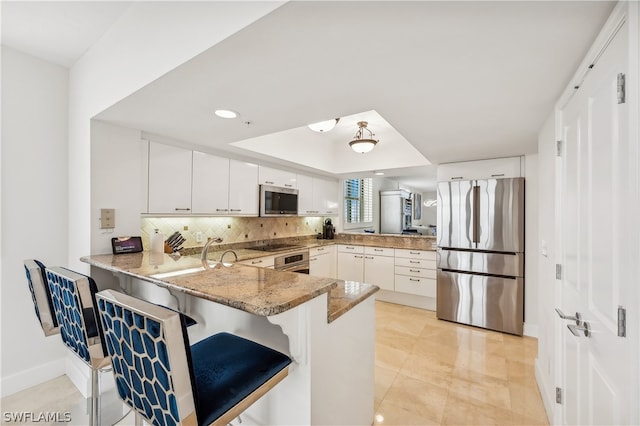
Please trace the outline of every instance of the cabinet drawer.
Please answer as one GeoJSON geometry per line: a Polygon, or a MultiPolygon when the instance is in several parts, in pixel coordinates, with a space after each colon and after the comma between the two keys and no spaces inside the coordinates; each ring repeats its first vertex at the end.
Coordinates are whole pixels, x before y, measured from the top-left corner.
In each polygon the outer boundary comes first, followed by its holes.
{"type": "Polygon", "coordinates": [[[394,250],[393,248],[389,248],[375,247],[365,246],[364,249],[364,253],[368,255],[392,256],[394,256],[394,250]]]}
{"type": "Polygon", "coordinates": [[[433,270],[437,269],[435,260],[415,259],[407,258],[403,258],[395,257],[395,266],[401,266],[417,268],[424,268],[433,270]]]}
{"type": "Polygon", "coordinates": [[[338,250],[339,252],[348,253],[354,253],[363,254],[364,252],[364,248],[363,246],[355,245],[347,245],[339,244],[338,246],[338,250]]]}
{"type": "Polygon", "coordinates": [[[395,256],[398,257],[416,259],[436,260],[436,251],[422,250],[400,249],[395,249],[395,256]]]}
{"type": "Polygon", "coordinates": [[[328,254],[334,252],[335,248],[335,246],[330,245],[328,246],[315,247],[309,248],[309,256],[316,256],[324,254],[328,254]]]}
{"type": "Polygon", "coordinates": [[[265,257],[254,258],[245,260],[238,262],[240,264],[253,266],[260,267],[273,267],[274,265],[274,256],[263,256],[265,257]]]}
{"type": "Polygon", "coordinates": [[[435,279],[437,274],[436,275],[436,270],[432,269],[419,268],[403,266],[395,266],[395,275],[403,275],[415,277],[420,278],[428,278],[435,279]]]}
{"type": "Polygon", "coordinates": [[[398,292],[407,293],[422,296],[436,298],[436,280],[428,278],[418,278],[402,275],[395,275],[395,291],[398,292]]]}

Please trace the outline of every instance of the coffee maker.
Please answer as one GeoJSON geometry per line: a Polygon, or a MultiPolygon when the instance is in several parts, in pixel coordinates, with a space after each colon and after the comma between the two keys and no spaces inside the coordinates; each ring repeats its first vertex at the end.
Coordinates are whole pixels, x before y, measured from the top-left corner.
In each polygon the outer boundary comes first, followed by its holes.
{"type": "Polygon", "coordinates": [[[323,228],[323,239],[333,239],[334,237],[335,229],[332,224],[331,218],[327,218],[325,221],[323,228]]]}

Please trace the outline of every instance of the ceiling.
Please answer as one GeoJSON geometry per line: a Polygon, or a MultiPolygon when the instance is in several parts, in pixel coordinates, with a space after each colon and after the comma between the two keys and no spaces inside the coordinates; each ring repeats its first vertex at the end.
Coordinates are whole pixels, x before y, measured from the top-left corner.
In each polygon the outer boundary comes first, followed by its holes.
{"type": "MultiPolygon", "coordinates": [[[[398,2],[372,1],[336,2],[290,1],[99,114],[98,119],[189,142],[210,150],[232,153],[294,168],[336,175],[360,175],[384,169],[387,177],[411,177],[417,190],[426,176],[434,181],[434,164],[536,153],[538,132],[612,9],[615,2],[583,1],[450,1],[420,1],[398,2]],[[380,141],[371,154],[350,153],[347,144],[357,129],[347,117],[357,117],[375,113],[370,126],[380,141]],[[315,135],[306,128],[306,124],[341,117],[334,131],[315,135]],[[215,108],[233,109],[241,114],[237,120],[223,120],[212,115],[215,108]]],[[[114,20],[125,2],[108,11],[114,20]]],[[[103,17],[102,26],[109,18],[101,10],[92,17],[103,17]]],[[[3,44],[5,36],[3,3],[3,44]]]]}

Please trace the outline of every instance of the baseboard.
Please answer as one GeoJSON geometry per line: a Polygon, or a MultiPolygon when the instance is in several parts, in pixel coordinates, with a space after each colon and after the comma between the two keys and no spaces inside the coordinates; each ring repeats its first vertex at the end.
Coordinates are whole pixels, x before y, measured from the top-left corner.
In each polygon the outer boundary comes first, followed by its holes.
{"type": "Polygon", "coordinates": [[[435,311],[436,307],[435,299],[427,297],[384,290],[379,290],[375,295],[376,300],[408,306],[428,310],[435,311]]]}
{"type": "Polygon", "coordinates": [[[525,322],[524,325],[523,330],[523,334],[526,336],[531,337],[538,338],[538,325],[530,325],[525,322]]]}
{"type": "Polygon", "coordinates": [[[534,370],[537,383],[545,409],[547,416],[547,421],[550,425],[549,419],[554,419],[555,407],[555,390],[553,386],[548,383],[544,380],[544,375],[541,368],[539,363],[539,359],[536,359],[534,370]]]}
{"type": "Polygon", "coordinates": [[[13,394],[28,388],[55,378],[65,374],[65,357],[63,357],[37,366],[6,377],[2,378],[0,383],[1,397],[5,397],[13,394]]]}
{"type": "Polygon", "coordinates": [[[78,357],[71,353],[69,353],[65,360],[65,370],[66,374],[70,380],[83,396],[87,399],[90,395],[91,377],[91,371],[90,367],[82,362],[78,357]]]}

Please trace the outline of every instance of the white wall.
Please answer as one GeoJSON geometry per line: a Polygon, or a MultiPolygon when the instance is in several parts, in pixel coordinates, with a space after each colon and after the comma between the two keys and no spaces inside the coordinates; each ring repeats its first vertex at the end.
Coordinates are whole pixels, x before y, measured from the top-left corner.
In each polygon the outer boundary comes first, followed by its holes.
{"type": "Polygon", "coordinates": [[[1,263],[2,267],[0,288],[1,294],[1,394],[5,396],[64,373],[64,360],[67,353],[59,336],[44,337],[35,313],[25,276],[23,259],[37,258],[47,265],[66,265],[68,237],[67,176],[67,132],[68,70],[2,46],[2,186],[1,263]]]}
{"type": "Polygon", "coordinates": [[[555,123],[554,114],[551,114],[540,131],[538,138],[538,153],[539,189],[536,203],[538,207],[538,234],[533,248],[529,253],[528,258],[536,257],[538,262],[537,302],[538,316],[538,357],[536,361],[536,375],[543,401],[550,419],[553,419],[552,413],[555,406],[555,375],[554,366],[555,344],[554,338],[555,300],[555,162],[555,123]]]}

